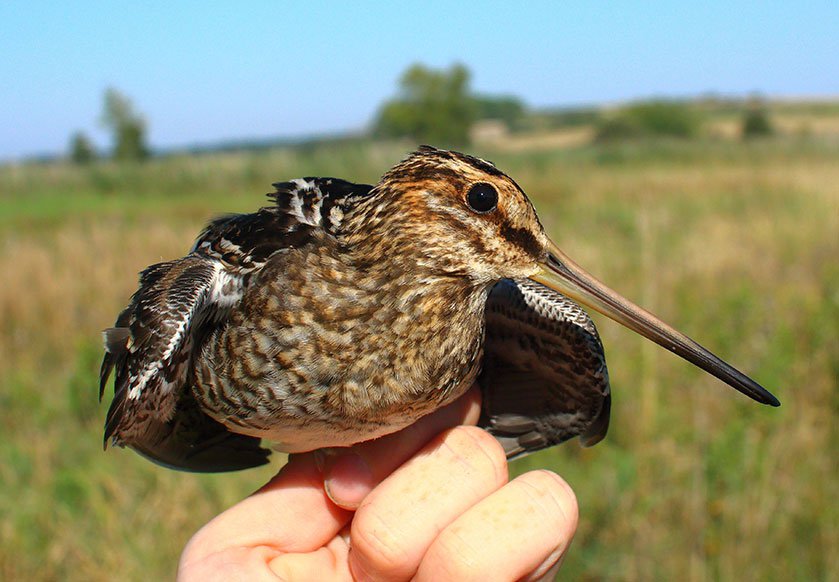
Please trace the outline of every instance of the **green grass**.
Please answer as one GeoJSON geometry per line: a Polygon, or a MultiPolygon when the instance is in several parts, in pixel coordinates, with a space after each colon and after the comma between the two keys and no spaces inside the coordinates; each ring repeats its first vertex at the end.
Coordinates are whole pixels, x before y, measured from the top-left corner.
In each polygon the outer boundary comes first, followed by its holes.
{"type": "MultiPolygon", "coordinates": [[[[640,302],[759,380],[782,399],[780,410],[758,406],[685,363],[611,322],[597,319],[606,347],[614,394],[611,434],[591,450],[569,443],[512,464],[514,473],[542,466],[558,471],[573,485],[581,504],[580,529],[562,572],[570,579],[816,580],[838,578],[839,471],[836,464],[839,369],[839,147],[826,142],[772,139],[758,143],[654,141],[527,153],[478,151],[512,175],[533,198],[548,233],[573,257],[612,287],[640,302]]],[[[293,150],[162,159],[140,166],[26,166],[0,169],[0,256],[6,266],[0,292],[0,520],[0,579],[133,580],[171,578],[182,545],[201,524],[266,481],[279,464],[234,475],[200,476],[164,471],[126,450],[101,452],[101,431],[105,407],[96,403],[100,329],[108,326],[136,286],[136,273],[149,263],[182,255],[205,220],[219,213],[256,208],[273,181],[304,175],[331,175],[370,182],[408,151],[405,144],[354,144],[293,150]]]]}

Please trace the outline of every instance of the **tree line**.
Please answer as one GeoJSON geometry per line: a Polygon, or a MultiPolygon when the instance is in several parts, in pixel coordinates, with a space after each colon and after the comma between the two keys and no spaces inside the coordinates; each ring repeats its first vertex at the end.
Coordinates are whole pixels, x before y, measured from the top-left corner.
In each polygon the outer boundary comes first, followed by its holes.
{"type": "MultiPolygon", "coordinates": [[[[489,119],[498,121],[506,131],[546,130],[585,124],[595,128],[594,140],[603,142],[651,137],[692,138],[699,135],[702,114],[695,104],[687,101],[653,100],[630,104],[608,113],[592,106],[547,112],[531,111],[519,97],[504,95],[489,95],[477,93],[471,88],[471,72],[461,63],[442,69],[437,69],[414,63],[399,78],[396,95],[381,104],[373,120],[370,135],[376,138],[407,138],[416,142],[453,147],[467,146],[476,122],[489,119]]],[[[129,98],[113,88],[105,92],[100,123],[111,134],[111,150],[107,156],[118,161],[142,161],[150,155],[145,118],[136,110],[129,98]]],[[[765,103],[758,99],[750,99],[743,110],[741,122],[741,136],[746,139],[769,135],[774,131],[765,103]]],[[[83,132],[76,132],[70,139],[70,160],[81,164],[90,162],[98,157],[95,146],[83,132]]]]}

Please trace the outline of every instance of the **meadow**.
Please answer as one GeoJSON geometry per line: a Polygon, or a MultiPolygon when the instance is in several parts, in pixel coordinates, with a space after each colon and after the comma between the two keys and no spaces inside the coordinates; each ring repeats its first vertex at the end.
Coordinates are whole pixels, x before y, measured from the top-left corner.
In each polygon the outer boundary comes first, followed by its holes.
{"type": "MultiPolygon", "coordinates": [[[[571,442],[510,464],[513,474],[542,466],[562,473],[579,495],[581,527],[562,569],[562,578],[578,580],[839,580],[839,446],[839,141],[794,135],[745,143],[708,138],[688,142],[654,141],[526,150],[473,149],[512,175],[532,198],[550,235],[570,256],[615,289],[653,311],[761,382],[782,400],[780,409],[759,406],[683,361],[609,321],[597,318],[608,359],[613,391],[612,425],[605,441],[589,450],[571,442]]],[[[136,287],[136,274],[148,264],[182,255],[204,222],[219,213],[251,210],[264,203],[272,181],[307,175],[332,175],[369,183],[410,150],[410,144],[361,142],[262,152],[173,156],[138,165],[20,165],[0,168],[0,361],[0,580],[152,580],[172,578],[182,546],[200,525],[265,482],[283,462],[279,455],[266,467],[237,474],[195,475],[167,471],[126,450],[101,451],[105,405],[97,402],[100,330],[109,326],[136,287]]]]}

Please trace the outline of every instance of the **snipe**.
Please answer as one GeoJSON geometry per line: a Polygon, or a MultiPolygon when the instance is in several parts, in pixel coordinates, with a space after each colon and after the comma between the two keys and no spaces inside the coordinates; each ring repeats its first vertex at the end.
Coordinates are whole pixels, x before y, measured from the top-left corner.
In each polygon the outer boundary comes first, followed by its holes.
{"type": "Polygon", "coordinates": [[[106,352],[101,371],[100,399],[111,371],[115,369],[115,394],[106,421],[105,438],[173,468],[197,471],[236,470],[265,463],[269,452],[258,445],[265,438],[290,452],[349,445],[396,431],[461,395],[477,378],[483,390],[482,426],[498,437],[511,458],[579,436],[586,446],[600,441],[608,429],[610,390],[603,349],[593,322],[576,302],[586,304],[704,369],[756,401],[777,406],[779,402],[761,386],[702,347],[604,286],[574,263],[548,239],[528,198],[515,182],[490,163],[464,154],[424,147],[386,173],[375,187],[332,178],[306,178],[275,184],[274,204],[254,213],[222,217],[208,224],[187,256],[146,268],[131,302],[105,334],[106,352]]]}

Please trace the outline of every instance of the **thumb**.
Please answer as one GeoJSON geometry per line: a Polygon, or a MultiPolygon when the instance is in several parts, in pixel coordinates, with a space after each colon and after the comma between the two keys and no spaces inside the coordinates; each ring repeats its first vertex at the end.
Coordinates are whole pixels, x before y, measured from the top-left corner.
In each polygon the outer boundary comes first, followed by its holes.
{"type": "Polygon", "coordinates": [[[338,449],[336,454],[322,451],[324,466],[324,489],[333,502],[344,509],[356,509],[371,490],[438,434],[448,428],[465,424],[476,425],[480,414],[480,390],[476,384],[456,401],[424,417],[399,432],[359,444],[347,449],[338,449]]]}

